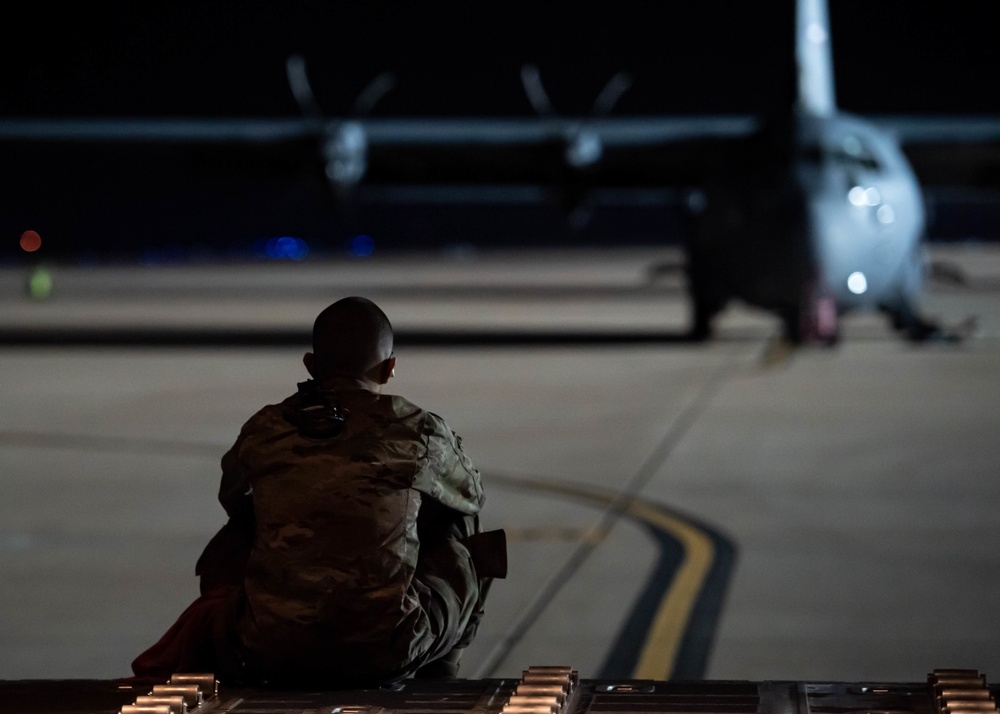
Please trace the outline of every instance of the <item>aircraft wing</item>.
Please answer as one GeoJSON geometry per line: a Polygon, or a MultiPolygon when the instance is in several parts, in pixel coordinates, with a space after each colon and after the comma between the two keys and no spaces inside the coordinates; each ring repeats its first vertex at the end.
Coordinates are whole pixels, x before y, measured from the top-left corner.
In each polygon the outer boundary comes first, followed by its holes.
{"type": "MultiPolygon", "coordinates": [[[[296,161],[299,148],[321,149],[328,160],[345,126],[360,131],[366,165],[363,184],[469,184],[542,185],[575,177],[592,184],[610,187],[688,186],[701,180],[713,157],[726,154],[728,143],[753,133],[760,125],[755,117],[736,115],[674,117],[630,117],[601,119],[495,118],[395,118],[356,120],[281,118],[188,119],[178,118],[128,118],[0,119],[0,147],[15,145],[23,152],[56,150],[59,145],[92,145],[96,147],[167,144],[267,150],[272,155],[283,149],[296,161]]],[[[896,137],[924,185],[975,186],[1000,184],[1000,116],[872,116],[867,118],[896,137]]],[[[241,165],[253,164],[249,153],[241,165]]]]}
{"type": "Polygon", "coordinates": [[[316,134],[316,127],[301,119],[273,119],[121,118],[12,118],[0,119],[0,143],[71,144],[90,143],[107,145],[120,143],[265,144],[310,138],[316,134]]]}
{"type": "MultiPolygon", "coordinates": [[[[286,164],[288,170],[311,170],[322,163],[364,164],[361,176],[346,177],[344,187],[359,184],[358,199],[391,202],[504,200],[518,202],[542,200],[539,187],[597,188],[641,196],[643,190],[697,185],[738,140],[754,132],[760,125],[754,116],[629,117],[600,119],[496,118],[380,118],[353,120],[284,118],[204,119],[152,118],[106,119],[0,119],[0,150],[16,144],[16,152],[31,156],[35,152],[55,160],[66,146],[90,146],[104,154],[115,147],[134,152],[137,145],[176,145],[193,155],[203,146],[205,159],[192,162],[205,168],[214,155],[252,172],[256,158],[269,169],[286,164]],[[348,128],[355,132],[354,144],[344,139],[348,128]]],[[[869,119],[898,138],[924,187],[994,187],[1000,185],[1000,117],[952,117],[876,116],[869,119]]]]}
{"type": "MultiPolygon", "coordinates": [[[[585,201],[589,206],[669,206],[685,199],[687,189],[701,185],[721,163],[738,162],[743,141],[760,128],[760,119],[743,115],[712,116],[565,118],[554,117],[378,118],[353,119],[307,118],[184,119],[178,118],[78,119],[0,119],[0,154],[12,182],[5,192],[3,225],[10,233],[31,225],[57,236],[181,234],[196,226],[201,235],[250,234],[284,231],[320,231],[331,223],[338,199],[366,204],[458,205],[559,204],[571,209],[585,201]],[[122,207],[130,205],[139,218],[125,216],[122,207]]],[[[954,203],[947,192],[960,192],[964,201],[977,188],[991,200],[1000,185],[1000,119],[877,117],[876,122],[899,138],[928,194],[954,203]]]]}
{"type": "MultiPolygon", "coordinates": [[[[0,158],[11,180],[0,203],[0,233],[18,235],[29,227],[47,237],[46,251],[70,255],[97,246],[172,245],[179,241],[224,247],[271,235],[330,236],[332,228],[416,236],[411,210],[433,207],[535,207],[554,218],[560,210],[585,221],[594,206],[662,209],[685,199],[685,189],[699,184],[711,159],[758,128],[755,119],[743,117],[620,118],[582,121],[539,117],[306,119],[193,119],[171,118],[85,119],[0,119],[0,158]],[[382,205],[397,205],[406,210],[388,215],[382,205]],[[395,220],[408,228],[383,227],[395,220]]],[[[461,229],[435,214],[433,235],[451,236],[461,229]]],[[[540,228],[548,236],[556,227],[540,228]]]]}
{"type": "MultiPolygon", "coordinates": [[[[632,117],[596,120],[532,118],[374,118],[361,120],[259,119],[0,119],[0,151],[47,157],[54,162],[60,154],[77,155],[87,146],[105,155],[120,149],[135,154],[137,147],[172,146],[193,155],[239,157],[236,163],[245,170],[252,169],[255,155],[272,168],[284,160],[291,166],[325,165],[327,179],[344,190],[358,188],[357,197],[372,200],[456,200],[476,201],[488,195],[517,202],[540,199],[537,187],[591,187],[626,191],[695,185],[702,179],[711,155],[723,155],[728,144],[755,132],[759,121],[748,116],[696,116],[688,117],[632,117]]],[[[192,162],[208,170],[207,159],[192,162]]]]}
{"type": "Polygon", "coordinates": [[[1000,189],[1000,116],[873,116],[867,118],[897,139],[925,189],[933,191],[937,188],[1000,189]]]}
{"type": "Polygon", "coordinates": [[[464,194],[471,200],[489,190],[495,195],[530,200],[539,193],[529,187],[551,188],[570,192],[582,190],[613,190],[623,199],[628,193],[696,185],[702,181],[710,155],[724,154],[726,145],[755,132],[758,123],[753,118],[720,116],[681,118],[620,118],[591,122],[584,120],[551,121],[538,118],[430,120],[372,122],[368,130],[370,143],[368,171],[361,185],[370,197],[431,195],[443,187],[454,187],[449,196],[464,194]]]}

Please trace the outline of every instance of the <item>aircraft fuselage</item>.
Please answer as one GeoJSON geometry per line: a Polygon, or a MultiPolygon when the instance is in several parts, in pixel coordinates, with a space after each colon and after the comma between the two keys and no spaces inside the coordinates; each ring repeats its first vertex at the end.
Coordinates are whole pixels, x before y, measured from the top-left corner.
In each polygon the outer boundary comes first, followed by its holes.
{"type": "Polygon", "coordinates": [[[819,283],[834,298],[839,312],[860,309],[898,309],[899,300],[915,300],[920,290],[922,269],[919,252],[925,225],[925,213],[922,196],[916,178],[894,140],[862,120],[842,114],[831,117],[801,117],[797,127],[802,156],[796,166],[797,177],[808,197],[807,229],[816,263],[819,283]]]}
{"type": "Polygon", "coordinates": [[[926,218],[918,182],[894,140],[863,120],[838,112],[825,117],[799,112],[773,124],[732,152],[691,202],[694,221],[688,248],[690,289],[694,307],[694,334],[707,337],[712,318],[733,298],[776,313],[783,320],[787,337],[794,341],[836,341],[838,317],[855,310],[885,310],[903,327],[917,317],[913,305],[921,289],[922,267],[920,249],[926,218]]]}

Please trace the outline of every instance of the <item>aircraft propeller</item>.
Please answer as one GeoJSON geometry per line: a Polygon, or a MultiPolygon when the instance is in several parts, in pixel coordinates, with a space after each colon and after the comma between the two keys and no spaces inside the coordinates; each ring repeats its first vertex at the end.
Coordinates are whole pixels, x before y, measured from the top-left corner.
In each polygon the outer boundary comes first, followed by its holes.
{"type": "MultiPolygon", "coordinates": [[[[575,169],[581,170],[598,163],[604,150],[599,134],[593,126],[596,121],[610,114],[616,104],[632,83],[630,75],[624,72],[619,72],[610,79],[596,98],[587,121],[572,123],[565,127],[562,134],[565,143],[564,156],[567,164],[575,169]]],[[[535,65],[527,64],[521,68],[521,80],[530,103],[538,115],[545,118],[557,119],[558,115],[541,81],[539,69],[535,65]]]]}
{"type": "Polygon", "coordinates": [[[603,143],[596,125],[603,118],[609,115],[621,97],[632,84],[631,76],[624,72],[617,73],[608,81],[593,103],[590,113],[585,119],[571,122],[560,118],[543,85],[538,68],[532,64],[525,64],[521,70],[521,80],[529,102],[539,116],[558,122],[561,126],[559,136],[562,146],[562,159],[570,174],[563,179],[564,202],[568,204],[571,225],[578,228],[586,225],[594,210],[584,189],[577,185],[581,174],[594,168],[599,162],[603,154],[603,143]]]}
{"type": "Polygon", "coordinates": [[[324,163],[324,172],[336,195],[341,197],[360,183],[367,170],[368,141],[364,125],[358,120],[368,114],[375,105],[395,84],[395,76],[388,71],[376,76],[358,96],[352,106],[348,119],[337,122],[327,121],[315,97],[308,79],[304,57],[297,54],[286,59],[286,72],[292,93],[304,117],[321,137],[321,153],[324,163]]]}

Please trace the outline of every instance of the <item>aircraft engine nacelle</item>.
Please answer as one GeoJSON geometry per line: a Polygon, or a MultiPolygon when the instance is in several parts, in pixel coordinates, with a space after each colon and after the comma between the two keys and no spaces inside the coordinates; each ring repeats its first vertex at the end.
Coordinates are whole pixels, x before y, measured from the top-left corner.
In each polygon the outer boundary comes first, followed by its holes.
{"type": "Polygon", "coordinates": [[[337,192],[352,188],[359,184],[364,177],[368,166],[368,144],[366,131],[359,121],[344,121],[336,125],[328,134],[324,140],[322,148],[322,156],[325,163],[325,174],[337,192]]]}
{"type": "Polygon", "coordinates": [[[603,153],[603,145],[599,133],[592,128],[581,127],[568,137],[564,153],[565,162],[573,170],[582,171],[595,166],[600,160],[603,153]]]}

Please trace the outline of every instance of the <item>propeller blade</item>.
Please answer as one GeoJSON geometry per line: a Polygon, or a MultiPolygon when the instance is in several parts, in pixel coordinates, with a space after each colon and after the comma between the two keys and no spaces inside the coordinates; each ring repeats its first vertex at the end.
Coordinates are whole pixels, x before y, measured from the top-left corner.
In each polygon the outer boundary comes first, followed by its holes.
{"type": "Polygon", "coordinates": [[[354,103],[352,108],[352,112],[355,117],[359,117],[367,115],[378,101],[389,91],[395,86],[396,80],[395,76],[389,72],[383,72],[371,81],[358,97],[354,103]]]}
{"type": "Polygon", "coordinates": [[[594,102],[592,113],[596,116],[604,116],[609,114],[622,95],[632,86],[632,78],[628,73],[620,72],[613,76],[605,86],[594,102]]]}
{"type": "Polygon", "coordinates": [[[301,112],[306,118],[316,122],[322,122],[323,115],[310,85],[306,71],[305,59],[299,53],[288,57],[286,61],[286,73],[293,96],[298,105],[301,112]]]}
{"type": "Polygon", "coordinates": [[[541,116],[551,116],[555,114],[554,108],[541,82],[539,70],[535,65],[529,64],[522,66],[521,73],[522,82],[529,101],[536,112],[541,116]]]}

